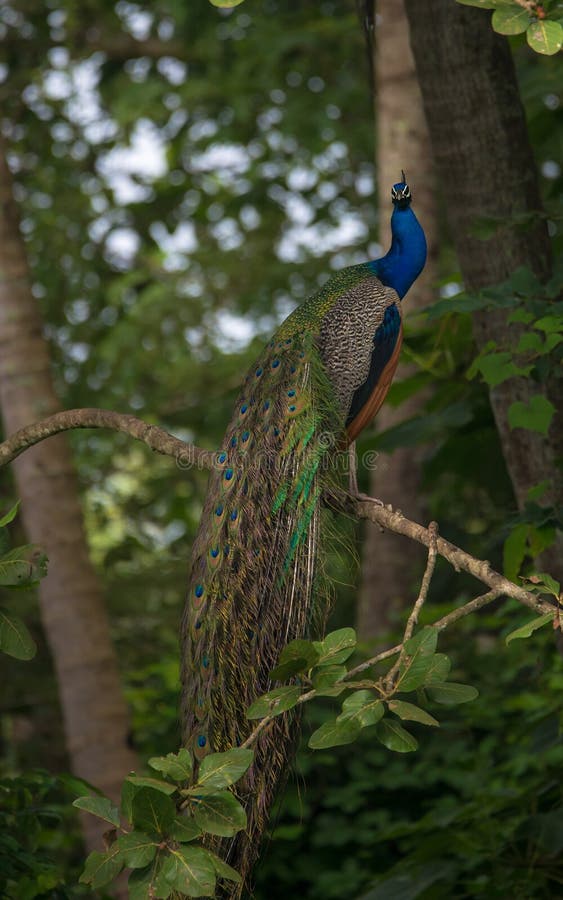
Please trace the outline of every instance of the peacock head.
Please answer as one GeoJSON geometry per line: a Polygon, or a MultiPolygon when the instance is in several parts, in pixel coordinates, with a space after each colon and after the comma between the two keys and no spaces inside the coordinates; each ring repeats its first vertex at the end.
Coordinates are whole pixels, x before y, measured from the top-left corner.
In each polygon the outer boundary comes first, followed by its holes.
{"type": "Polygon", "coordinates": [[[402,178],[401,182],[394,184],[391,191],[392,201],[395,207],[399,209],[405,209],[410,205],[412,198],[408,184],[406,182],[406,177],[404,171],[400,172],[402,178]]]}

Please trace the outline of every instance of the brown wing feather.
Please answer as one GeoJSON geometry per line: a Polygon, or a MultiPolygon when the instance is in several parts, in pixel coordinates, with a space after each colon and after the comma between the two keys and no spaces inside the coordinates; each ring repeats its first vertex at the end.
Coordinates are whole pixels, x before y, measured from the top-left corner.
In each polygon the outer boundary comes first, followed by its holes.
{"type": "Polygon", "coordinates": [[[398,365],[403,334],[402,324],[397,341],[392,355],[368,400],[356,417],[350,422],[346,429],[348,442],[352,443],[360,433],[374,418],[384,402],[398,365]]]}

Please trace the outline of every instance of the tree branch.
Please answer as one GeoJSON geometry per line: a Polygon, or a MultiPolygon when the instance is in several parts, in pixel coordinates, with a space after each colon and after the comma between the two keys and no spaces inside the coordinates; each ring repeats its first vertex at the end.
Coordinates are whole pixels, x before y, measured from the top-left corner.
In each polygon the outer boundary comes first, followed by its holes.
{"type": "MultiPolygon", "coordinates": [[[[462,618],[467,616],[492,602],[500,596],[500,592],[490,591],[477,597],[432,623],[430,626],[442,631],[462,618]]],[[[385,650],[359,664],[347,673],[342,680],[347,680],[353,677],[380,662],[402,652],[403,646],[403,642],[385,650]]],[[[550,612],[553,611],[553,606],[548,606],[548,604],[541,604],[540,611],[550,612]],[[549,607],[544,610],[544,606],[549,607]]]]}
{"type": "MultiPolygon", "coordinates": [[[[21,429],[0,444],[0,468],[12,461],[27,449],[47,438],[67,430],[87,428],[108,428],[128,435],[144,443],[154,451],[172,457],[180,468],[214,468],[216,453],[197,447],[173,436],[163,429],[145,422],[131,415],[95,408],[86,408],[64,411],[21,429]]],[[[332,507],[357,517],[367,519],[397,534],[403,535],[429,548],[435,543],[437,553],[448,561],[458,571],[468,572],[490,588],[496,596],[505,595],[538,612],[551,612],[554,608],[553,604],[539,600],[537,596],[510,581],[491,568],[489,561],[477,559],[453,544],[434,534],[432,530],[408,519],[390,506],[383,506],[376,500],[369,498],[356,499],[343,492],[331,495],[328,501],[332,507]]]]}
{"type": "MultiPolygon", "coordinates": [[[[472,575],[486,585],[499,596],[503,594],[536,611],[548,612],[554,609],[553,605],[539,600],[536,595],[513,583],[491,568],[489,561],[477,559],[443,538],[437,537],[436,541],[437,553],[449,562],[456,571],[464,571],[472,575]]],[[[400,511],[393,510],[391,506],[380,506],[376,500],[363,500],[353,502],[352,509],[359,518],[365,518],[390,530],[397,534],[401,534],[430,548],[433,538],[431,532],[426,528],[404,517],[400,511]]],[[[346,506],[350,511],[350,500],[346,506]]]]}
{"type": "Polygon", "coordinates": [[[154,451],[174,458],[179,468],[212,468],[215,458],[215,453],[197,447],[173,436],[160,427],[149,424],[131,415],[118,413],[108,410],[93,408],[84,408],[63,411],[19,430],[0,444],[0,467],[9,463],[30,447],[52,436],[68,430],[88,428],[108,428],[128,435],[144,443],[154,451]]]}

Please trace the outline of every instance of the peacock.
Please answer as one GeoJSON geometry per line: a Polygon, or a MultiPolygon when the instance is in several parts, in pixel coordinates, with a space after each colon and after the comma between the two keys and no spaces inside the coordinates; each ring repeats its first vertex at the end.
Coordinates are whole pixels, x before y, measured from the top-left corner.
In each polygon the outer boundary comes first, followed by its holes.
{"type": "MultiPolygon", "coordinates": [[[[381,408],[397,366],[402,339],[401,300],[426,264],[426,236],[411,207],[411,193],[403,171],[401,181],[392,186],[391,247],[384,257],[342,269],[286,318],[247,374],[213,468],[199,528],[192,550],[192,566],[182,626],[182,710],[183,742],[199,761],[210,751],[222,751],[242,744],[252,728],[245,715],[248,706],[271,687],[270,674],[284,646],[292,639],[309,636],[323,626],[330,605],[325,592],[318,590],[322,495],[330,485],[334,457],[353,442],[381,408]]],[[[228,859],[246,882],[257,855],[271,803],[291,759],[298,723],[288,715],[277,716],[256,742],[254,761],[240,788],[239,797],[246,806],[248,827],[232,844],[228,859]]]]}

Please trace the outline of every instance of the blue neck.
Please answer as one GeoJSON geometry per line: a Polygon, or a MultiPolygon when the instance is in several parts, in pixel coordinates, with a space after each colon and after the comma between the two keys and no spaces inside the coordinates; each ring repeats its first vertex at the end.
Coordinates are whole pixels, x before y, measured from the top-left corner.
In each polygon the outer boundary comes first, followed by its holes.
{"type": "Polygon", "coordinates": [[[385,285],[393,288],[402,299],[425,265],[427,249],[424,233],[422,228],[410,206],[402,210],[396,204],[391,217],[392,244],[390,249],[386,255],[379,259],[370,261],[368,265],[385,285]]]}

